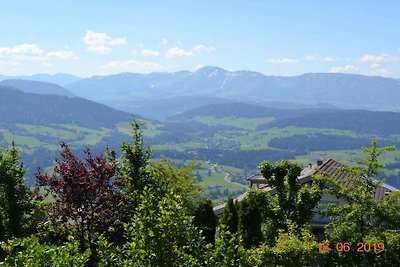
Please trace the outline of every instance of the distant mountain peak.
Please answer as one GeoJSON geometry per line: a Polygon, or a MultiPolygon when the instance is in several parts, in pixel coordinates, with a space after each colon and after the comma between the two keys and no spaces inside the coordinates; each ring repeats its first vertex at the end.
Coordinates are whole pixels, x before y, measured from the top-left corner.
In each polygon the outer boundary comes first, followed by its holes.
{"type": "Polygon", "coordinates": [[[224,69],[219,67],[209,66],[205,66],[192,73],[194,75],[198,75],[210,77],[214,76],[228,73],[230,71],[228,71],[224,69]]]}

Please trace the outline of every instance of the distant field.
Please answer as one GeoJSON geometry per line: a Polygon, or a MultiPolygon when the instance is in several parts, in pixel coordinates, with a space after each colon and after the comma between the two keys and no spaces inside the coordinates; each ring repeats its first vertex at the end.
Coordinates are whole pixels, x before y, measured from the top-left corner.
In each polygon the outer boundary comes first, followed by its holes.
{"type": "Polygon", "coordinates": [[[272,122],[274,119],[273,117],[257,118],[246,118],[228,117],[216,118],[212,116],[197,116],[193,118],[195,119],[193,120],[198,121],[212,126],[221,125],[227,126],[231,126],[239,128],[251,130],[255,130],[257,126],[266,123],[272,122]]]}
{"type": "MultiPolygon", "coordinates": [[[[200,177],[200,184],[204,189],[207,196],[212,197],[216,204],[231,195],[238,195],[248,187],[236,182],[244,183],[246,176],[258,173],[257,167],[262,160],[275,153],[274,160],[287,159],[295,160],[304,166],[314,162],[316,158],[332,158],[345,164],[354,165],[361,157],[360,148],[349,150],[340,149],[334,150],[318,150],[319,145],[325,143],[315,143],[314,140],[325,140],[329,141],[332,136],[344,136],[346,140],[358,140],[362,138],[368,140],[378,138],[387,143],[392,141],[396,142],[400,140],[400,135],[394,135],[378,136],[374,134],[360,134],[353,131],[322,128],[310,128],[290,126],[282,128],[275,127],[263,130],[259,130],[258,126],[274,121],[273,117],[256,118],[230,117],[196,116],[190,121],[183,121],[175,120],[171,121],[155,122],[146,121],[142,128],[145,139],[150,140],[148,144],[157,154],[171,157],[173,162],[179,165],[188,160],[198,159],[200,164],[193,174],[200,177]],[[295,137],[296,151],[291,151],[292,146],[287,147],[288,137],[295,137]],[[308,139],[314,146],[305,147],[296,146],[298,142],[308,139]],[[213,163],[206,160],[214,161],[219,163],[215,168],[213,163]],[[276,139],[281,140],[280,146],[276,145],[276,139]],[[326,139],[318,139],[320,135],[324,135],[326,139]]],[[[118,147],[121,141],[121,133],[128,135],[132,132],[131,125],[127,123],[120,123],[114,128],[103,128],[93,129],[69,124],[45,125],[16,124],[13,128],[0,129],[0,142],[10,145],[13,140],[27,154],[42,156],[34,153],[37,149],[44,148],[54,151],[59,147],[58,142],[62,140],[66,141],[75,148],[82,148],[86,145],[103,145],[104,140],[112,140],[114,147],[118,147]]],[[[391,169],[385,170],[384,175],[392,185],[400,185],[400,168],[396,167],[400,160],[400,151],[384,155],[383,161],[387,164],[391,164],[391,169]]],[[[52,161],[46,161],[45,167],[50,165],[52,161]]],[[[32,159],[33,165],[37,164],[36,159],[32,159]]]]}
{"type": "Polygon", "coordinates": [[[7,143],[11,144],[13,140],[17,146],[20,146],[30,150],[42,147],[52,150],[55,150],[58,146],[58,142],[65,141],[73,145],[81,146],[84,145],[94,145],[100,142],[103,138],[111,135],[111,129],[104,128],[96,129],[86,128],[68,124],[64,124],[49,126],[22,124],[17,124],[16,126],[19,130],[15,132],[11,132],[10,130],[0,129],[0,131],[7,143]]]}

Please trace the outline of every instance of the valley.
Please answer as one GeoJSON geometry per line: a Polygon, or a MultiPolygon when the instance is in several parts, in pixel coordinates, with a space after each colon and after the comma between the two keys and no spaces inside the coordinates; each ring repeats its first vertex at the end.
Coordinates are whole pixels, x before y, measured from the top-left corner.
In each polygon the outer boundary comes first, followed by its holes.
{"type": "MultiPolygon", "coordinates": [[[[146,144],[152,147],[154,160],[164,157],[169,158],[178,166],[194,160],[200,165],[194,173],[206,194],[218,203],[230,196],[234,196],[243,192],[248,185],[245,178],[258,172],[258,166],[264,159],[274,162],[284,159],[295,160],[305,166],[319,158],[333,158],[346,164],[354,163],[360,158],[360,148],[369,146],[371,139],[377,139],[380,146],[400,146],[400,113],[392,112],[301,107],[280,108],[251,103],[235,102],[230,100],[209,104],[187,102],[186,110],[176,113],[162,120],[149,119],[116,110],[82,98],[43,93],[38,94],[13,90],[9,86],[0,88],[0,100],[2,99],[3,114],[7,115],[0,123],[0,145],[7,148],[13,141],[22,151],[22,160],[28,171],[27,184],[34,184],[34,174],[38,168],[47,169],[52,166],[61,141],[67,142],[80,154],[86,147],[96,152],[104,152],[107,147],[114,150],[119,154],[119,147],[122,141],[129,141],[130,121],[134,119],[144,122],[142,128],[146,144]],[[25,109],[10,108],[19,101],[26,102],[25,109]]],[[[388,167],[381,175],[389,185],[400,186],[400,152],[398,151],[383,159],[388,167]]],[[[168,113],[170,105],[156,107],[159,113],[168,113]]],[[[44,86],[38,82],[36,86],[44,86]]]]}

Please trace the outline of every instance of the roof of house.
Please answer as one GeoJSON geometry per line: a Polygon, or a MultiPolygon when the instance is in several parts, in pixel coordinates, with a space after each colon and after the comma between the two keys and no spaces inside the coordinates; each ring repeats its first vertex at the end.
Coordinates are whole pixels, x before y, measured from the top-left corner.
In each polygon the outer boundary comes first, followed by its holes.
{"type": "MultiPolygon", "coordinates": [[[[348,178],[351,175],[347,172],[340,170],[341,167],[345,167],[345,165],[336,161],[332,159],[328,159],[319,166],[317,164],[304,168],[301,172],[300,176],[298,176],[298,180],[300,184],[305,184],[311,181],[314,176],[326,173],[338,181],[348,178]]],[[[386,184],[382,184],[376,189],[375,194],[375,201],[380,200],[385,197],[387,193],[394,191],[399,191],[395,188],[386,184]]],[[[226,204],[222,203],[214,208],[214,214],[218,215],[222,214],[226,204]]],[[[261,181],[265,181],[265,178],[259,175],[253,175],[246,179],[252,181],[261,181]]],[[[271,194],[275,194],[275,189],[265,185],[259,189],[271,194]]],[[[241,202],[245,197],[247,193],[243,193],[243,194],[234,199],[234,201],[241,202]]],[[[348,186],[351,185],[351,181],[346,181],[344,186],[348,186]]]]}
{"type": "MultiPolygon", "coordinates": [[[[332,159],[328,159],[330,160],[325,161],[319,168],[315,169],[312,175],[312,176],[319,175],[324,173],[329,175],[338,181],[349,178],[350,174],[346,172],[340,170],[341,167],[345,167],[345,165],[338,162],[332,159]]],[[[383,184],[378,187],[375,191],[375,193],[374,197],[376,201],[383,199],[386,195],[386,194],[391,192],[394,191],[398,191],[398,189],[383,183],[383,184]]],[[[346,181],[344,184],[345,188],[346,187],[351,185],[351,181],[346,181]]]]}
{"type": "Polygon", "coordinates": [[[266,178],[261,175],[253,175],[245,179],[253,183],[258,184],[265,184],[266,182],[266,178]]]}

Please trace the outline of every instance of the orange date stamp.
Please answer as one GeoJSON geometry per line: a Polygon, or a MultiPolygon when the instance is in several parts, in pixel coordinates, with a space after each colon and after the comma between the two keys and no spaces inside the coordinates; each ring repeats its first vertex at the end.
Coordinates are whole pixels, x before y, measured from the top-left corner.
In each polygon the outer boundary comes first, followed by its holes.
{"type": "Polygon", "coordinates": [[[348,252],[355,251],[360,253],[377,252],[382,252],[385,250],[385,246],[383,242],[372,243],[364,242],[357,242],[355,247],[349,242],[340,242],[333,244],[331,244],[325,241],[318,243],[318,252],[328,252],[332,250],[336,250],[338,252],[348,252]]]}

